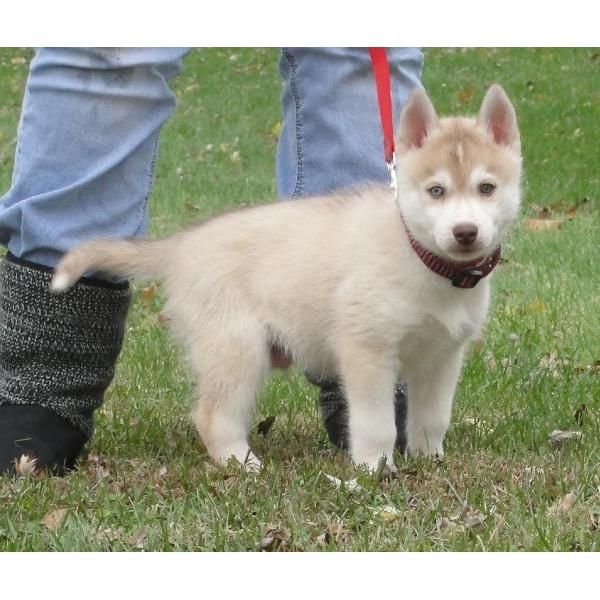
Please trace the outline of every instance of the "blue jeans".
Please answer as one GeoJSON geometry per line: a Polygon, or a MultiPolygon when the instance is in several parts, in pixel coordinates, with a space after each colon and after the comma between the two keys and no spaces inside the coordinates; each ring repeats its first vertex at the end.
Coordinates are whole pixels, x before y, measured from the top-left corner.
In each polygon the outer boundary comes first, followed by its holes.
{"type": "MultiPolygon", "coordinates": [[[[0,200],[0,241],[14,256],[52,267],[72,246],[94,237],[144,236],[148,220],[147,208],[160,129],[175,108],[175,98],[167,82],[180,71],[187,48],[127,48],[105,49],[77,48],[48,48],[38,50],[31,64],[21,115],[11,190],[0,200]]],[[[283,86],[282,100],[283,122],[277,153],[277,184],[280,197],[292,198],[325,192],[364,181],[386,181],[388,176],[383,157],[383,144],[370,61],[366,48],[284,48],[279,62],[283,86]]],[[[419,80],[423,56],[417,49],[389,49],[395,115],[419,80]]]]}

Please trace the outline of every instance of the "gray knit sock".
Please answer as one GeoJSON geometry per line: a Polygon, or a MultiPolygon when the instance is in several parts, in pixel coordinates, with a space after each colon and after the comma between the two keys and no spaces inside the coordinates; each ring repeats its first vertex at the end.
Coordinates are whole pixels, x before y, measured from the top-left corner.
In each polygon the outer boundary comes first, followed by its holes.
{"type": "Polygon", "coordinates": [[[75,426],[89,438],[93,430],[93,412],[101,405],[104,392],[113,378],[115,363],[121,348],[130,293],[127,283],[115,284],[93,279],[83,279],[65,294],[53,294],[49,290],[52,269],[16,258],[9,254],[0,262],[0,405],[35,405],[49,409],[75,426]]]}

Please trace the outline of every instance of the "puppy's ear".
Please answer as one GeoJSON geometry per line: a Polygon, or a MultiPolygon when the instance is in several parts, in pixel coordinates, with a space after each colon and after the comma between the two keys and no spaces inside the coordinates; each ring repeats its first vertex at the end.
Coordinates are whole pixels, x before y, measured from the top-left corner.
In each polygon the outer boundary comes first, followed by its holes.
{"type": "Polygon", "coordinates": [[[497,144],[505,145],[516,151],[520,151],[520,138],[515,111],[507,95],[502,87],[497,84],[493,84],[488,90],[483,100],[478,119],[479,124],[489,133],[497,144]]]}
{"type": "Polygon", "coordinates": [[[420,148],[426,138],[438,125],[438,118],[434,108],[427,94],[421,89],[417,87],[412,93],[402,111],[399,122],[397,139],[396,143],[399,150],[407,150],[413,148],[420,148]]]}

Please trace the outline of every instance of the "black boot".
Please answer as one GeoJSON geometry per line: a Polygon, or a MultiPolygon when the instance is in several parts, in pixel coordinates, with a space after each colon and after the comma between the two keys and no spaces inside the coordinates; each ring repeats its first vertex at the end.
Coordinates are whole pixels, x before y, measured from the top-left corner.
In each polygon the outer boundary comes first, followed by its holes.
{"type": "MultiPolygon", "coordinates": [[[[342,391],[339,381],[335,379],[327,379],[315,380],[308,378],[312,383],[320,387],[319,404],[321,415],[330,440],[334,444],[340,448],[347,450],[349,446],[347,402],[342,391]]],[[[395,422],[397,434],[395,444],[396,449],[403,454],[406,449],[406,424],[407,404],[406,387],[404,383],[399,383],[395,389],[395,422]]]]}
{"type": "Polygon", "coordinates": [[[83,279],[64,295],[49,292],[52,269],[14,257],[9,254],[0,262],[0,473],[12,470],[23,454],[36,461],[36,469],[60,473],[73,467],[79,454],[93,433],[93,414],[102,402],[104,392],[113,378],[115,362],[121,349],[130,294],[127,283],[111,283],[94,279],[83,279]]]}

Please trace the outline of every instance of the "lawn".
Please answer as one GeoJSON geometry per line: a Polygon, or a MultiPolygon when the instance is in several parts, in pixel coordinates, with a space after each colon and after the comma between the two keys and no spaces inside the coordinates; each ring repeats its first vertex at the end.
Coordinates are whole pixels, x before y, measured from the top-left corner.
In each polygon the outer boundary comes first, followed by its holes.
{"type": "MultiPolygon", "coordinates": [[[[265,465],[260,474],[246,474],[234,465],[221,469],[212,466],[188,418],[194,392],[192,382],[159,316],[164,299],[155,281],[136,282],[126,341],[115,380],[97,417],[95,436],[78,471],[64,478],[0,478],[0,550],[187,550],[418,551],[600,550],[600,452],[598,442],[600,399],[600,216],[598,191],[600,187],[600,51],[596,49],[425,49],[424,82],[441,114],[476,112],[487,85],[500,81],[516,104],[522,133],[525,171],[523,216],[504,250],[505,259],[495,274],[493,304],[483,338],[471,347],[459,387],[443,462],[398,458],[399,474],[389,481],[357,473],[346,456],[329,445],[316,408],[317,390],[294,370],[274,376],[260,398],[251,443],[265,465]],[[555,430],[578,432],[567,441],[551,443],[548,436],[555,430]],[[259,434],[255,426],[273,415],[276,419],[266,435],[259,434]],[[328,474],[351,484],[334,485],[328,474]]],[[[174,83],[179,109],[163,130],[152,199],[151,235],[163,235],[208,214],[274,198],[274,155],[279,124],[279,85],[276,49],[196,49],[187,57],[185,71],[174,83]]],[[[0,188],[9,187],[19,111],[30,52],[22,49],[0,50],[0,188]]]]}

